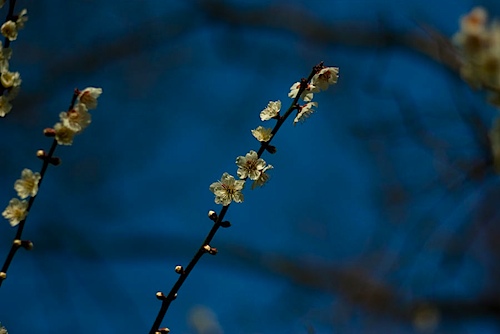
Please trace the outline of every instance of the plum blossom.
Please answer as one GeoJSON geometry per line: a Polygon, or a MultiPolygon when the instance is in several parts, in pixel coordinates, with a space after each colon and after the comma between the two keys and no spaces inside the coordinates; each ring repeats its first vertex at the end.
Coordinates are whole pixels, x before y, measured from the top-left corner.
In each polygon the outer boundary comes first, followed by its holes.
{"type": "Polygon", "coordinates": [[[281,101],[279,100],[277,101],[270,101],[265,109],[261,111],[260,116],[261,120],[264,121],[269,120],[279,115],[279,114],[281,107],[281,101]]]}
{"type": "Polygon", "coordinates": [[[271,139],[272,135],[272,128],[265,128],[261,126],[259,126],[255,129],[251,130],[252,134],[258,141],[263,142],[267,142],[271,139]]]}
{"type": "Polygon", "coordinates": [[[304,122],[306,118],[310,116],[315,110],[311,109],[314,107],[316,107],[318,106],[317,102],[308,102],[308,103],[300,107],[300,109],[297,115],[294,120],[294,125],[300,121],[300,122],[304,122]]]}
{"type": "Polygon", "coordinates": [[[311,81],[312,84],[319,89],[323,90],[327,90],[330,84],[331,85],[337,83],[338,79],[339,68],[337,67],[326,67],[322,69],[319,72],[314,75],[311,81]]]}
{"type": "Polygon", "coordinates": [[[215,203],[225,206],[229,205],[233,200],[237,203],[243,202],[244,197],[241,192],[244,187],[245,181],[243,180],[237,180],[231,175],[225,172],[222,176],[220,181],[215,182],[210,185],[209,189],[214,193],[215,197],[215,203]]]}
{"type": "Polygon", "coordinates": [[[244,179],[249,178],[252,180],[256,180],[259,176],[261,171],[266,167],[266,163],[263,159],[258,157],[257,153],[252,150],[244,156],[237,156],[236,163],[238,167],[237,174],[240,179],[244,179]]]}
{"type": "Polygon", "coordinates": [[[9,101],[8,98],[2,95],[1,97],[0,95],[0,117],[3,117],[11,111],[12,107],[12,106],[9,101]]]}
{"type": "Polygon", "coordinates": [[[268,165],[263,169],[261,170],[258,178],[252,183],[252,187],[251,188],[252,190],[256,188],[257,187],[262,187],[270,178],[270,176],[265,172],[268,170],[273,168],[273,166],[272,165],[268,165]]]}
{"type": "Polygon", "coordinates": [[[55,138],[57,141],[59,145],[72,145],[74,136],[76,132],[59,122],[55,124],[54,128],[56,135],[55,133],[55,138]]]}
{"type": "Polygon", "coordinates": [[[102,88],[88,87],[79,93],[78,97],[79,101],[85,105],[89,110],[94,109],[97,107],[97,99],[102,93],[102,88]]]}
{"type": "Polygon", "coordinates": [[[63,125],[70,129],[76,133],[83,131],[91,122],[91,116],[86,107],[83,103],[76,103],[75,107],[69,111],[60,113],[60,119],[63,125]]]}
{"type": "MultiPolygon", "coordinates": [[[[301,98],[306,102],[307,102],[311,101],[315,92],[319,92],[319,89],[312,84],[308,84],[306,88],[302,93],[300,97],[301,98]]],[[[300,82],[296,82],[290,87],[290,91],[288,95],[291,98],[295,98],[300,90],[301,84],[300,82]]]]}
{"type": "Polygon", "coordinates": [[[3,212],[2,216],[8,220],[13,227],[17,225],[26,218],[27,212],[28,202],[25,200],[21,201],[16,198],[10,200],[9,204],[3,212]]]}
{"type": "Polygon", "coordinates": [[[22,199],[24,199],[30,196],[33,197],[37,195],[38,189],[38,185],[41,177],[39,173],[34,173],[29,169],[24,169],[21,174],[21,178],[16,181],[13,188],[17,191],[18,196],[22,199]]]}

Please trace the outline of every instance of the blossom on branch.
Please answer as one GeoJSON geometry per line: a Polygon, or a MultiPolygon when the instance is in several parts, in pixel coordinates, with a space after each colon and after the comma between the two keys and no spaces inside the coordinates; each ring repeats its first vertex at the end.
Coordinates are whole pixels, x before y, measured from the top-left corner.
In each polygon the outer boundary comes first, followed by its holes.
{"type": "Polygon", "coordinates": [[[238,167],[237,174],[240,179],[250,178],[251,180],[255,180],[259,178],[261,171],[266,167],[266,163],[263,159],[258,157],[257,153],[252,150],[244,156],[237,156],[236,163],[238,167]]]}
{"type": "Polygon", "coordinates": [[[261,170],[260,170],[258,178],[252,183],[252,187],[251,188],[252,190],[257,187],[262,187],[270,178],[270,176],[265,172],[268,170],[273,168],[273,166],[271,165],[267,165],[266,167],[261,170]]]}
{"type": "Polygon", "coordinates": [[[41,177],[39,173],[34,173],[29,169],[24,169],[21,174],[21,178],[16,181],[13,188],[17,191],[18,196],[22,199],[24,199],[30,196],[33,197],[37,195],[39,181],[41,177]]]}
{"type": "Polygon", "coordinates": [[[13,227],[17,225],[26,218],[27,214],[27,210],[28,202],[25,200],[21,201],[16,198],[10,200],[9,204],[3,212],[2,215],[4,218],[8,219],[10,223],[13,227]]]}
{"type": "MultiPolygon", "coordinates": [[[[306,102],[307,102],[311,101],[315,92],[319,92],[319,89],[312,84],[308,84],[306,88],[301,94],[300,98],[301,98],[306,102]]],[[[288,95],[291,98],[296,98],[301,86],[301,82],[296,82],[290,87],[290,91],[288,95]]]]}
{"type": "Polygon", "coordinates": [[[0,117],[3,117],[11,111],[12,107],[12,106],[9,101],[9,99],[5,96],[1,95],[3,96],[0,96],[0,117]]]}
{"type": "Polygon", "coordinates": [[[313,85],[319,89],[323,90],[327,90],[330,84],[331,85],[337,83],[338,79],[339,68],[337,67],[326,67],[322,69],[319,72],[314,75],[311,81],[312,85],[313,85]]]}
{"type": "Polygon", "coordinates": [[[304,122],[306,118],[310,116],[315,110],[311,108],[319,106],[317,102],[310,102],[300,107],[299,106],[299,111],[297,115],[294,120],[294,125],[300,121],[300,122],[304,122]]]}
{"type": "Polygon", "coordinates": [[[277,101],[270,101],[265,109],[261,111],[260,116],[261,120],[264,121],[269,120],[278,116],[281,108],[281,101],[279,100],[277,101]]]}
{"type": "Polygon", "coordinates": [[[74,108],[66,112],[60,112],[60,119],[63,125],[70,129],[76,133],[83,131],[91,122],[91,116],[86,107],[83,103],[77,103],[74,108]]]}
{"type": "Polygon", "coordinates": [[[271,139],[272,135],[272,128],[265,128],[261,126],[259,126],[255,129],[251,130],[253,136],[260,142],[267,142],[271,139]]]}
{"type": "Polygon", "coordinates": [[[59,145],[72,145],[74,136],[76,132],[59,122],[54,125],[55,134],[55,138],[57,141],[59,145]]]}
{"type": "Polygon", "coordinates": [[[88,87],[79,93],[78,97],[79,101],[85,105],[89,110],[94,109],[97,107],[97,99],[102,93],[102,88],[88,87]]]}
{"type": "Polygon", "coordinates": [[[244,197],[241,192],[244,187],[245,181],[243,180],[237,180],[231,175],[225,172],[222,176],[220,181],[215,182],[210,185],[209,189],[214,193],[215,197],[215,203],[225,206],[229,205],[233,201],[239,203],[243,202],[244,197]]]}

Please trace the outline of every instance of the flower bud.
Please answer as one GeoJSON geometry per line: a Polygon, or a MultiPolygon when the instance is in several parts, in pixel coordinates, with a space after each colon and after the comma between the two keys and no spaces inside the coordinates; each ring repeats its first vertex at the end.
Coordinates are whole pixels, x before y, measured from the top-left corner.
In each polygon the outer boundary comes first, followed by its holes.
{"type": "Polygon", "coordinates": [[[0,272],[0,280],[5,280],[7,276],[8,275],[4,272],[0,272]]]}
{"type": "Polygon", "coordinates": [[[211,209],[208,213],[208,215],[209,219],[210,219],[215,222],[216,221],[218,217],[216,212],[212,210],[211,209]]]}
{"type": "Polygon", "coordinates": [[[181,265],[177,265],[175,268],[175,272],[179,274],[183,274],[184,272],[184,270],[182,266],[181,265]]]}
{"type": "Polygon", "coordinates": [[[160,291],[156,293],[157,300],[158,299],[163,301],[164,300],[166,300],[166,296],[162,293],[164,292],[160,292],[160,291]]]}
{"type": "Polygon", "coordinates": [[[47,128],[43,130],[44,135],[47,137],[55,137],[56,133],[55,129],[51,128],[47,128]]]}
{"type": "Polygon", "coordinates": [[[231,223],[228,221],[224,221],[220,223],[220,226],[224,228],[227,228],[231,226],[231,223]]]}

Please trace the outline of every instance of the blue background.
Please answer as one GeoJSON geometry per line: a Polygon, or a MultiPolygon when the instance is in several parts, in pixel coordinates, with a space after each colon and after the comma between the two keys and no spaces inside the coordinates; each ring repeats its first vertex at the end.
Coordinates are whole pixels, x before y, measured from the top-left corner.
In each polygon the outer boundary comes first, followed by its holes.
{"type": "MultiPolygon", "coordinates": [[[[485,93],[473,91],[459,79],[456,68],[428,55],[438,53],[437,37],[450,38],[458,29],[458,18],[477,5],[484,5],[492,16],[500,17],[499,1],[241,1],[19,1],[16,9],[28,8],[29,20],[13,45],[12,69],[20,72],[24,83],[11,113],[0,121],[0,204],[15,196],[13,185],[23,168],[40,169],[35,151],[51,146],[41,129],[52,126],[70,101],[74,87],[98,86],[104,89],[91,125],[68,147],[57,147],[63,165],[49,168],[26,225],[23,237],[34,241],[34,251],[18,251],[0,292],[0,320],[11,333],[147,333],[161,305],[154,293],[168,290],[177,278],[173,266],[187,263],[212,225],[206,216],[209,209],[219,210],[208,187],[225,172],[236,174],[235,158],[259,147],[249,130],[262,124],[258,115],[270,100],[280,99],[287,108],[289,87],[320,61],[340,68],[339,84],[315,96],[319,110],[302,125],[285,124],[273,141],[278,154],[263,156],[272,165],[271,180],[263,189],[245,189],[245,203],[231,205],[227,217],[234,226],[218,233],[212,245],[220,250],[216,257],[205,256],[187,280],[162,323],[176,333],[500,333],[500,294],[498,180],[490,166],[467,172],[487,159],[488,149],[481,140],[498,112],[485,102],[485,93]],[[432,48],[418,52],[420,38],[432,48]],[[200,323],[212,325],[202,330],[200,323]]],[[[6,221],[0,225],[0,254],[7,254],[15,231],[6,221]]]]}

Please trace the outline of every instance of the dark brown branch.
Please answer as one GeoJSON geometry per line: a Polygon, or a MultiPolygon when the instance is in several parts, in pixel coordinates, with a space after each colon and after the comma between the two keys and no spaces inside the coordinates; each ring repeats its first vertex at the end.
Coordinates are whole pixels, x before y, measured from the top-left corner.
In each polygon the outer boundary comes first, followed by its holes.
{"type": "MultiPolygon", "coordinates": [[[[12,245],[4,263],[0,272],[0,287],[7,276],[7,272],[14,257],[18,249],[23,246],[23,242],[25,243],[29,241],[22,240],[22,234],[31,208],[37,196],[30,197],[26,211],[28,212],[26,216],[17,226],[17,230],[12,245]]],[[[43,155],[43,162],[42,167],[40,173],[40,177],[38,185],[39,189],[40,189],[43,180],[49,164],[54,164],[55,159],[54,154],[56,148],[58,143],[54,138],[52,144],[48,153],[43,155]]],[[[73,95],[69,106],[68,111],[72,109],[78,95],[78,90],[75,90],[73,95]]],[[[31,249],[33,243],[29,242],[29,243],[31,247],[23,247],[27,249],[31,249]]]]}
{"type": "MultiPolygon", "coordinates": [[[[181,268],[175,270],[180,276],[166,297],[162,292],[157,292],[157,298],[162,301],[161,307],[149,333],[152,334],[161,333],[159,328],[168,309],[171,303],[177,296],[178,292],[187,278],[198,262],[205,253],[209,253],[215,255],[217,251],[212,252],[211,250],[210,243],[220,227],[223,225],[228,225],[228,223],[223,221],[229,205],[222,207],[213,226],[205,238],[203,242],[185,269],[181,268]]],[[[296,108],[299,99],[301,95],[307,87],[308,83],[319,70],[324,67],[323,62],[313,67],[313,68],[307,79],[302,79],[299,91],[284,115],[279,117],[272,131],[272,138],[267,142],[262,142],[259,150],[257,154],[259,158],[269,145],[271,141],[282,125],[290,115],[296,108]]],[[[213,219],[215,214],[210,213],[209,218],[213,219]]]]}

